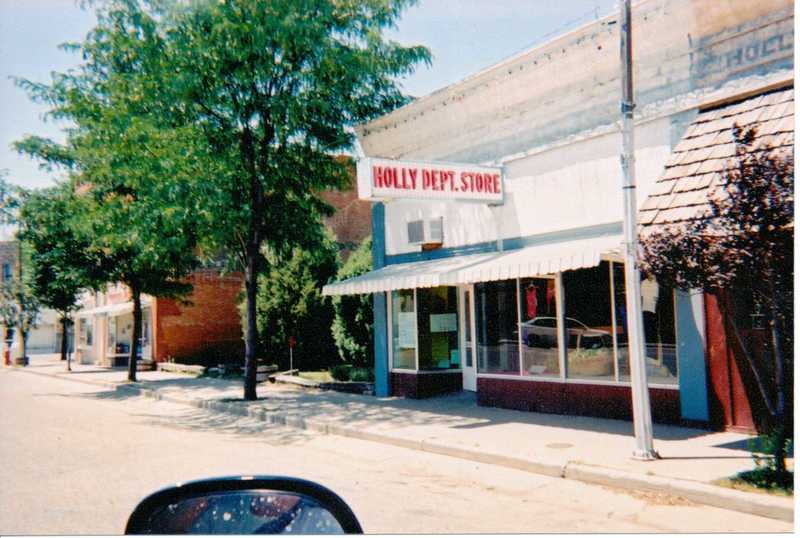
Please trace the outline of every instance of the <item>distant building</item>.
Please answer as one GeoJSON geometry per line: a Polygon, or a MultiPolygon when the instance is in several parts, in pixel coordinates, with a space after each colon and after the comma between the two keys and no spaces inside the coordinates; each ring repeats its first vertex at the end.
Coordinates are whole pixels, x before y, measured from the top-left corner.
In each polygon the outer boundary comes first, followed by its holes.
{"type": "MultiPolygon", "coordinates": [[[[185,302],[143,295],[142,303],[143,313],[139,357],[144,361],[162,362],[172,359],[183,362],[228,362],[241,357],[243,350],[242,332],[237,298],[242,288],[242,277],[240,273],[222,274],[216,269],[197,270],[188,278],[194,289],[185,302]]],[[[133,305],[129,291],[124,285],[114,284],[104,292],[86,294],[82,302],[83,308],[75,314],[75,331],[77,336],[76,359],[82,363],[92,363],[104,366],[126,366],[132,344],[133,320],[133,305]]]]}

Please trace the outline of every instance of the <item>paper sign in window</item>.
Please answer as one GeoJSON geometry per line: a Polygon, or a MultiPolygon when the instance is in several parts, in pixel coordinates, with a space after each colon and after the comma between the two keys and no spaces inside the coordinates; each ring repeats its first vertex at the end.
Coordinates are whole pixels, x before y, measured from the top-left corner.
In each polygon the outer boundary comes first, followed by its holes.
{"type": "Polygon", "coordinates": [[[430,333],[445,332],[453,332],[457,331],[457,314],[452,313],[450,314],[434,314],[430,315],[430,333]]]}

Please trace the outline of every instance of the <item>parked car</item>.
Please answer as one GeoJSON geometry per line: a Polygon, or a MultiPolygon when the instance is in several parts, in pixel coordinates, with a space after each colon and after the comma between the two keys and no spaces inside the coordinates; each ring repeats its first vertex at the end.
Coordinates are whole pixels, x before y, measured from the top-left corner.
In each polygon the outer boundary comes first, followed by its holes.
{"type": "MultiPolygon", "coordinates": [[[[593,329],[573,318],[566,318],[568,343],[567,347],[571,348],[594,349],[613,346],[610,332],[598,329],[593,329]]],[[[521,323],[522,340],[530,347],[548,348],[557,346],[557,319],[553,317],[542,317],[533,318],[521,323]]]]}

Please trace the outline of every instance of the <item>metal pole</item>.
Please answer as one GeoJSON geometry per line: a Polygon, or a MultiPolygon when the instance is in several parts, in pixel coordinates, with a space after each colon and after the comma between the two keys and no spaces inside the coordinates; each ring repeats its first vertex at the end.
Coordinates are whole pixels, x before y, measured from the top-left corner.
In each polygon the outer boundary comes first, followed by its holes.
{"type": "Polygon", "coordinates": [[[622,99],[621,103],[622,121],[622,148],[621,163],[623,175],[625,266],[626,296],[629,356],[631,375],[633,418],[636,443],[633,458],[641,460],[653,460],[659,457],[653,446],[652,422],[646,374],[645,354],[639,268],[636,263],[637,247],[637,203],[635,175],[633,111],[635,106],[633,90],[632,71],[631,0],[621,0],[620,5],[620,53],[622,68],[622,99]]]}

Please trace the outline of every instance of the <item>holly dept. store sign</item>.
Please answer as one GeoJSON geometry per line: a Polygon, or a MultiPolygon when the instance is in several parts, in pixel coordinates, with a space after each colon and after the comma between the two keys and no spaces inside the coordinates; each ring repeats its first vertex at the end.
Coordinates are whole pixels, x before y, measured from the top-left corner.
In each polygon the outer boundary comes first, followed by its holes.
{"type": "Polygon", "coordinates": [[[414,198],[460,200],[469,200],[495,204],[503,202],[503,177],[502,168],[470,165],[413,161],[401,161],[373,158],[360,159],[357,166],[359,198],[376,201],[400,198],[414,198]]]}

